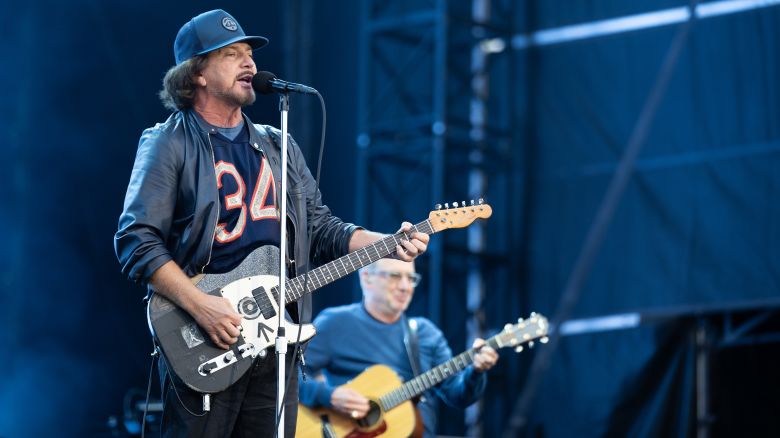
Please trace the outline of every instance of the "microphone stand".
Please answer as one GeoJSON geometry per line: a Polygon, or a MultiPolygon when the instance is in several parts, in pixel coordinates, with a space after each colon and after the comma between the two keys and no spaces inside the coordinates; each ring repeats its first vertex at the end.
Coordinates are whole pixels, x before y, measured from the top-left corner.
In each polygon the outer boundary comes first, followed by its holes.
{"type": "Polygon", "coordinates": [[[281,186],[280,239],[280,260],[278,306],[278,324],[276,341],[277,367],[277,403],[274,417],[279,419],[276,438],[284,438],[285,420],[286,414],[284,410],[286,363],[287,340],[284,325],[286,286],[286,256],[287,234],[286,228],[287,208],[287,161],[288,133],[287,118],[289,110],[289,95],[285,92],[280,94],[279,108],[281,115],[281,147],[282,151],[281,160],[281,186]]]}

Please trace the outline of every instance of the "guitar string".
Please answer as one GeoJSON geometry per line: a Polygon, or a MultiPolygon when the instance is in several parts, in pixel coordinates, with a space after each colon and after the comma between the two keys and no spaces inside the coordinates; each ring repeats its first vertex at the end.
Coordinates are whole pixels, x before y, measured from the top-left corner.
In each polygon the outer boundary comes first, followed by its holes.
{"type": "MultiPolygon", "coordinates": [[[[471,364],[478,349],[471,348],[462,353],[418,376],[408,381],[398,388],[379,398],[381,403],[386,410],[391,409],[399,404],[420,394],[444,380],[461,371],[471,364]],[[431,375],[434,376],[434,380],[429,379],[431,375]],[[428,379],[427,384],[424,379],[428,379]]],[[[487,340],[485,345],[495,349],[499,349],[498,340],[500,334],[487,340]]]]}
{"type": "MultiPolygon", "coordinates": [[[[357,256],[358,266],[365,266],[389,254],[403,241],[403,237],[409,238],[404,232],[400,232],[366,246],[317,268],[309,272],[312,285],[316,283],[316,288],[303,292],[300,283],[300,276],[290,280],[286,294],[286,304],[300,299],[307,293],[345,276],[355,271],[353,260],[357,256]],[[344,267],[342,259],[346,258],[350,260],[353,270],[346,270],[343,274],[336,269],[337,275],[333,275],[330,266],[336,266],[336,262],[341,262],[344,267]],[[387,243],[391,241],[395,244],[392,249],[388,249],[387,243]],[[375,258],[367,251],[370,247],[376,254],[375,258]],[[362,258],[359,253],[362,249],[366,254],[366,259],[362,258]],[[378,248],[381,243],[386,248],[382,253],[378,248]],[[332,273],[329,277],[322,273],[326,270],[332,273]]],[[[432,235],[435,231],[430,224],[429,219],[413,226],[410,232],[424,232],[432,235]]],[[[270,302],[264,299],[258,304],[263,314],[271,315],[277,311],[270,302]]],[[[276,303],[278,296],[278,286],[273,286],[270,292],[276,303]]]]}

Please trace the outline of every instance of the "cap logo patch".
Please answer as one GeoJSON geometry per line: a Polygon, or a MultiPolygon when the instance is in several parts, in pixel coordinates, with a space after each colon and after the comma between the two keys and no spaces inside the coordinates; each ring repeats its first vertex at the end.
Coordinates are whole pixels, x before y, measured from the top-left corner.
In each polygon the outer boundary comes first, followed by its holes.
{"type": "Polygon", "coordinates": [[[226,29],[230,31],[236,31],[237,29],[237,24],[234,20],[229,17],[224,17],[222,20],[222,26],[226,29]]]}

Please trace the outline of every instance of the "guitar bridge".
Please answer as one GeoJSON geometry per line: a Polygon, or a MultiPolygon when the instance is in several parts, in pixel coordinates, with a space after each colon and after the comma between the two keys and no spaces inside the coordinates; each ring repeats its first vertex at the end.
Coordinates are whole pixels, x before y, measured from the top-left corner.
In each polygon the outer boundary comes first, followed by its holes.
{"type": "Polygon", "coordinates": [[[255,354],[253,354],[255,349],[254,345],[250,343],[239,345],[237,348],[239,355],[231,350],[199,365],[198,372],[201,376],[207,376],[219,370],[230,366],[238,362],[238,360],[250,357],[254,357],[255,354]]]}

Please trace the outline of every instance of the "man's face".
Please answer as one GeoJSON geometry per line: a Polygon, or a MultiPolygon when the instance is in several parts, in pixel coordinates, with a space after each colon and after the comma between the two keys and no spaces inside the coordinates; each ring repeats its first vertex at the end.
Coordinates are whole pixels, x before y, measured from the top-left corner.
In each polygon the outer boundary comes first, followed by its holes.
{"type": "Polygon", "coordinates": [[[366,304],[385,315],[396,316],[405,311],[411,302],[414,291],[416,274],[413,263],[390,259],[380,259],[376,264],[374,271],[366,271],[363,281],[363,287],[366,304]]]}
{"type": "Polygon", "coordinates": [[[252,55],[252,50],[250,45],[242,42],[233,44],[209,53],[206,66],[198,78],[198,83],[203,86],[206,93],[223,101],[230,105],[241,107],[255,103],[255,94],[251,84],[251,79],[257,71],[252,55]]]}

